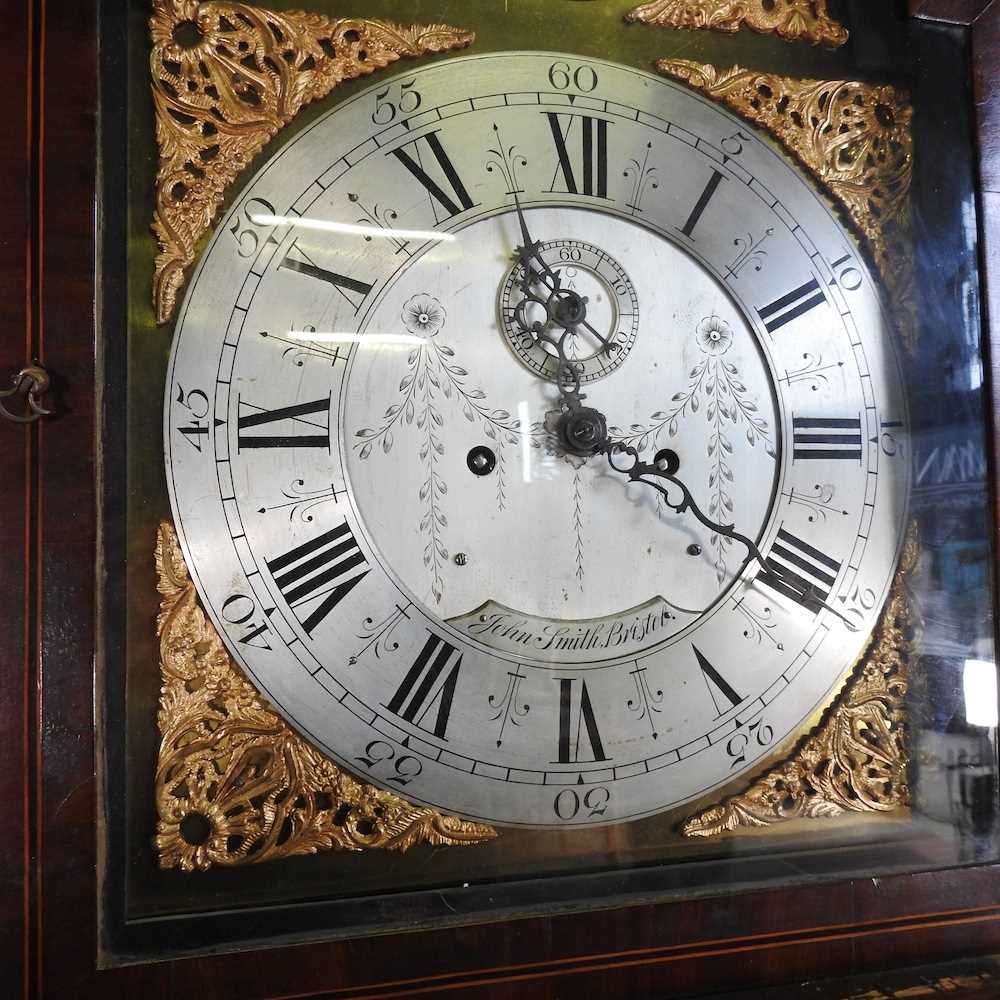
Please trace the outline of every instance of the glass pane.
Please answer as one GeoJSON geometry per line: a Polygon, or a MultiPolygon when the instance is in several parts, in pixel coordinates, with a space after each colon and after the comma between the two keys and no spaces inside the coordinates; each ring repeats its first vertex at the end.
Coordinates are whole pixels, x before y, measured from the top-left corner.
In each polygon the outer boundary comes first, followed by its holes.
{"type": "MultiPolygon", "coordinates": [[[[134,918],[302,900],[341,900],[316,920],[341,931],[636,898],[638,894],[727,892],[741,886],[953,865],[996,857],[996,690],[991,492],[986,455],[989,402],[982,365],[972,151],[961,34],[851,7],[851,43],[831,50],[741,31],[733,36],[622,24],[618,6],[602,2],[421,3],[372,0],[365,16],[466,26],[477,34],[469,51],[398,62],[306,106],[232,184],[169,322],[157,325],[151,300],[156,244],[150,233],[157,159],[144,8],[128,14],[128,67],[106,67],[127,93],[125,117],[108,109],[108,127],[128,136],[127,397],[127,446],[106,465],[126,510],[108,509],[107,561],[125,574],[125,626],[108,619],[110,685],[128,694],[111,712],[112,800],[122,836],[110,865],[127,886],[125,913],[134,918]],[[323,852],[258,866],[159,870],[153,843],[159,685],[154,550],[159,522],[172,521],[211,620],[267,698],[340,766],[411,801],[497,827],[497,838],[475,846],[323,852]],[[912,251],[915,347],[896,336],[905,304],[890,296],[841,209],[772,138],[690,88],[652,72],[655,60],[675,57],[802,78],[879,80],[910,89],[913,105],[912,251]],[[772,801],[799,818],[716,836],[692,836],[691,818],[747,788],[797,752],[865,657],[891,680],[851,687],[832,758],[798,799],[790,777],[772,783],[772,801]],[[856,808],[899,801],[898,746],[908,744],[910,809],[856,808]],[[911,611],[897,636],[881,616],[904,592],[911,611]],[[905,582],[897,573],[909,537],[917,556],[905,582]],[[398,897],[389,909],[365,906],[382,894],[398,897]],[[903,697],[904,720],[881,702],[903,697]]],[[[228,849],[248,836],[235,820],[191,800],[208,832],[185,828],[189,847],[217,836],[228,849]]],[[[178,46],[178,67],[201,41],[178,46]]],[[[887,104],[872,111],[890,133],[887,104]]],[[[860,155],[895,155],[877,142],[860,155]]]]}

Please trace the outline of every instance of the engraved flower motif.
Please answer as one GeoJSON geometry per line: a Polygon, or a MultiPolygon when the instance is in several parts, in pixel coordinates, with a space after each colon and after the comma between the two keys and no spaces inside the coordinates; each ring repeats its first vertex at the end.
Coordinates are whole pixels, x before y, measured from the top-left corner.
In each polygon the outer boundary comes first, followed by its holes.
{"type": "Polygon", "coordinates": [[[713,356],[718,356],[724,354],[732,344],[733,336],[731,328],[724,320],[713,314],[700,322],[696,330],[696,337],[699,348],[706,354],[713,356]]]}
{"type": "Polygon", "coordinates": [[[414,335],[425,339],[429,339],[438,333],[444,325],[446,314],[444,307],[438,299],[424,293],[420,293],[411,297],[404,305],[401,316],[404,325],[408,332],[414,335]]]}

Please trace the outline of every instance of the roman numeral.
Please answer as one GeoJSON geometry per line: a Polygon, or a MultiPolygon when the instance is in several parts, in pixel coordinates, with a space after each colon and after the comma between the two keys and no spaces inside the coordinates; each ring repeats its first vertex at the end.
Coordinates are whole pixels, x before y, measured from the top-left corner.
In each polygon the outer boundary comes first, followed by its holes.
{"type": "Polygon", "coordinates": [[[807,459],[816,460],[861,460],[861,417],[849,418],[802,417],[793,416],[793,460],[807,459]]]}
{"type": "Polygon", "coordinates": [[[781,528],[778,533],[765,565],[756,577],[758,581],[799,604],[814,614],[818,613],[828,598],[840,569],[841,563],[781,528]]]}
{"type": "Polygon", "coordinates": [[[743,698],[726,680],[697,647],[691,645],[697,659],[704,681],[717,712],[717,719],[742,702],[743,698]],[[720,703],[720,697],[728,704],[728,708],[724,703],[720,703]]]}
{"type": "Polygon", "coordinates": [[[278,267],[329,283],[357,313],[374,286],[366,282],[319,267],[300,247],[293,243],[288,252],[278,267]]]}
{"type": "Polygon", "coordinates": [[[713,196],[724,177],[718,170],[713,169],[712,175],[698,199],[681,231],[686,237],[693,239],[692,233],[713,196]]]}
{"type": "Polygon", "coordinates": [[[441,739],[446,739],[446,733],[463,656],[457,648],[431,631],[428,638],[386,708],[403,719],[441,739]],[[437,710],[433,718],[433,729],[428,729],[423,722],[436,704],[437,710]]]}
{"type": "Polygon", "coordinates": [[[271,410],[256,408],[238,399],[238,408],[247,407],[253,411],[238,416],[238,450],[268,448],[323,448],[329,450],[330,445],[329,430],[329,418],[330,398],[326,397],[314,401],[295,404],[271,410]],[[276,423],[285,420],[323,430],[323,434],[309,433],[254,434],[242,433],[253,428],[276,423]],[[301,418],[322,413],[325,419],[323,424],[301,418]]]}
{"type": "Polygon", "coordinates": [[[585,681],[580,682],[579,703],[574,716],[574,678],[560,678],[558,750],[558,763],[574,763],[580,761],[581,737],[586,735],[593,761],[602,761],[610,759],[605,755],[590,696],[585,681]]]}
{"type": "Polygon", "coordinates": [[[266,563],[283,597],[296,614],[306,633],[311,636],[313,631],[359,583],[370,570],[348,524],[344,523],[298,546],[266,563]],[[362,566],[366,567],[360,573],[353,573],[362,566]],[[305,618],[300,617],[300,611],[307,613],[305,618]]]}
{"type": "Polygon", "coordinates": [[[816,279],[813,278],[765,306],[757,309],[759,315],[769,333],[773,333],[793,320],[826,301],[825,297],[816,279]]]}
{"type": "Polygon", "coordinates": [[[473,201],[441,143],[435,130],[385,155],[393,155],[426,190],[431,198],[436,222],[442,221],[438,214],[437,205],[444,210],[446,219],[455,216],[475,206],[473,201]],[[441,184],[425,170],[421,154],[421,147],[429,149],[441,174],[441,184]],[[407,150],[407,146],[411,147],[415,156],[407,150]]]}
{"type": "Polygon", "coordinates": [[[552,112],[545,112],[549,123],[558,158],[558,164],[554,173],[549,193],[555,193],[557,179],[561,176],[567,193],[607,198],[607,176],[608,166],[607,143],[607,121],[577,114],[562,116],[552,112]],[[570,153],[568,143],[579,133],[579,158],[570,153]],[[561,116],[568,119],[564,130],[560,120],[561,116]]]}

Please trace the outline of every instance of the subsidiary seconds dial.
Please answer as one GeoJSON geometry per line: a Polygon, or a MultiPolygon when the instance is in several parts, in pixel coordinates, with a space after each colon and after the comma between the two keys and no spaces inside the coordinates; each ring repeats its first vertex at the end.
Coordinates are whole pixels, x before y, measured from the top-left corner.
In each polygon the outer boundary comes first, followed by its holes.
{"type": "Polygon", "coordinates": [[[619,822],[674,807],[734,780],[784,743],[836,690],[868,640],[894,573],[907,505],[909,472],[898,451],[881,449],[883,427],[905,435],[907,414],[891,337],[872,278],[852,241],[803,177],[738,120],[680,86],[615,64],[530,52],[446,59],[347,100],[286,142],[235,201],[197,268],[178,322],[168,374],[164,423],[168,482],[179,537],[203,602],[230,651],[262,693],[321,751],[361,777],[446,811],[509,825],[572,826],[619,822]],[[655,490],[619,475],[609,453],[666,471],[655,490]],[[375,107],[404,88],[420,102],[385,125],[375,107]],[[589,419],[603,449],[585,447],[589,419]]]}

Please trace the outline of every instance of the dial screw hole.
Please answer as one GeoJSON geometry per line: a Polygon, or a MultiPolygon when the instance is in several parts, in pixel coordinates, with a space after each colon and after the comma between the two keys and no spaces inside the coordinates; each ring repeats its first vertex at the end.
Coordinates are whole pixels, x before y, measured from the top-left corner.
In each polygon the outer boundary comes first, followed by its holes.
{"type": "Polygon", "coordinates": [[[474,475],[485,476],[492,472],[496,464],[496,454],[484,444],[470,449],[467,456],[467,466],[474,475]]]}
{"type": "Polygon", "coordinates": [[[208,818],[198,812],[190,812],[183,817],[179,824],[179,832],[183,841],[192,846],[200,846],[208,841],[212,832],[212,826],[208,818]]]}
{"type": "Polygon", "coordinates": [[[688,555],[693,556],[699,556],[702,552],[702,547],[696,543],[692,543],[687,547],[686,551],[688,555]]]}
{"type": "Polygon", "coordinates": [[[459,566],[465,566],[468,562],[468,558],[467,554],[463,552],[455,553],[454,559],[454,563],[459,566]]]}
{"type": "Polygon", "coordinates": [[[184,49],[193,49],[200,44],[204,36],[200,27],[196,21],[188,19],[177,23],[173,29],[172,36],[174,42],[184,49]]]}

